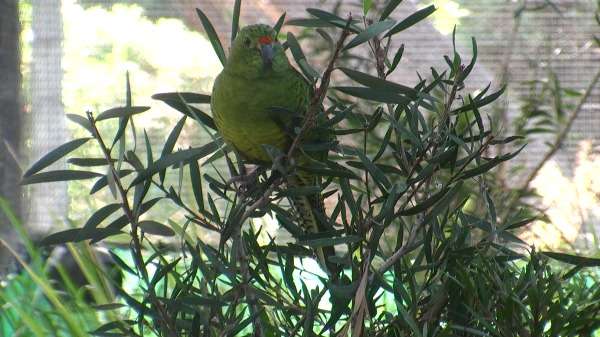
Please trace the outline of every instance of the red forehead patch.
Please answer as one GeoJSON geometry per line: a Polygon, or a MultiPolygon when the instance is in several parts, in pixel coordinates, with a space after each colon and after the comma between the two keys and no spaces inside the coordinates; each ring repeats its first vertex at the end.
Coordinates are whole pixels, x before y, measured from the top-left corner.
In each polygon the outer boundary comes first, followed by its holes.
{"type": "Polygon", "coordinates": [[[259,41],[259,43],[264,45],[265,44],[269,44],[273,42],[273,40],[271,36],[265,35],[266,36],[261,36],[258,41],[259,41]]]}

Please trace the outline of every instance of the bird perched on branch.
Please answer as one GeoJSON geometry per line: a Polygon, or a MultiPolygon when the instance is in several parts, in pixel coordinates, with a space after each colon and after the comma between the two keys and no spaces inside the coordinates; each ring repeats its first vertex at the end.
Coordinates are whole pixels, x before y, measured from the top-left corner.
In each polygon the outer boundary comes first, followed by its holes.
{"type": "MultiPolygon", "coordinates": [[[[298,130],[309,109],[312,89],[309,84],[290,64],[283,47],[277,40],[276,33],[270,26],[259,24],[244,27],[237,35],[232,44],[229,57],[222,71],[216,79],[213,88],[211,105],[216,126],[223,137],[248,163],[271,167],[273,159],[267,148],[272,147],[283,153],[287,153],[295,138],[293,130],[298,130]]],[[[308,233],[317,233],[327,230],[328,226],[324,222],[324,207],[322,195],[318,194],[292,196],[292,202],[299,216],[302,227],[308,233]]],[[[320,185],[320,177],[299,168],[285,176],[288,188],[314,186],[320,185]]],[[[299,150],[291,158],[298,166],[309,165],[311,161],[324,161],[327,156],[327,151],[313,152],[309,153],[299,150]]],[[[327,258],[335,254],[333,246],[316,248],[317,261],[329,272],[334,272],[335,266],[327,258]]],[[[321,130],[311,128],[302,139],[310,141],[327,140],[329,136],[321,130]]]]}

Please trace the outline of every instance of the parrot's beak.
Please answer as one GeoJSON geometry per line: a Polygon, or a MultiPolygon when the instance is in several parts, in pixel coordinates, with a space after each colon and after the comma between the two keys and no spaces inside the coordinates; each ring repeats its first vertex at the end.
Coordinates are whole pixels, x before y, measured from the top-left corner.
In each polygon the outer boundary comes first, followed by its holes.
{"type": "Polygon", "coordinates": [[[265,69],[267,69],[271,68],[273,60],[274,54],[273,45],[272,43],[268,43],[264,44],[261,43],[260,47],[263,64],[265,69]]]}

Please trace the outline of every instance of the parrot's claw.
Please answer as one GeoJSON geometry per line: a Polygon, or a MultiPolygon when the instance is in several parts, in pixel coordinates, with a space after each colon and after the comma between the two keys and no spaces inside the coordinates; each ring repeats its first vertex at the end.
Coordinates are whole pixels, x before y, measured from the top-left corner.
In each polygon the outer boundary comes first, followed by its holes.
{"type": "Polygon", "coordinates": [[[259,175],[265,170],[259,167],[258,167],[249,173],[231,177],[227,183],[227,186],[235,185],[238,193],[244,196],[250,190],[257,180],[259,175]]]}

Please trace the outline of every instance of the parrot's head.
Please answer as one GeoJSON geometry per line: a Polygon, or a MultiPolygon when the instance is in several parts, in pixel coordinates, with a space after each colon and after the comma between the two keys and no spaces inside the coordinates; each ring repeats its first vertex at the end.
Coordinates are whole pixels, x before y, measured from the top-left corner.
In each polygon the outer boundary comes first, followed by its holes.
{"type": "Polygon", "coordinates": [[[258,78],[270,73],[275,72],[286,71],[289,67],[289,63],[287,57],[283,48],[277,40],[275,31],[270,26],[262,24],[256,24],[244,27],[240,30],[232,44],[228,61],[226,67],[230,71],[247,78],[258,78]]]}

